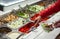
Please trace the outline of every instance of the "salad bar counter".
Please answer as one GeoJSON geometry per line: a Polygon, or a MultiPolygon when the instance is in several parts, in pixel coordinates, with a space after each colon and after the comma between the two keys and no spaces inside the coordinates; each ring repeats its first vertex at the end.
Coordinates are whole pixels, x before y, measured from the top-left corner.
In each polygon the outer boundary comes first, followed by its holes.
{"type": "MultiPolygon", "coordinates": [[[[23,7],[20,5],[18,7],[15,7],[18,8],[17,10],[16,9],[11,10],[10,12],[7,13],[0,16],[0,39],[35,39],[36,37],[39,36],[40,34],[45,33],[48,34],[49,32],[53,32],[54,30],[60,27],[60,12],[53,12],[54,10],[50,12],[50,8],[53,8],[53,6],[55,6],[55,4],[54,4],[55,1],[52,1],[50,4],[48,0],[46,4],[46,1],[38,1],[38,2],[36,2],[35,4],[34,3],[30,5],[29,4],[26,4],[26,6],[25,7],[23,7]],[[49,3],[48,5],[47,3],[49,3]],[[44,12],[46,12],[45,14],[44,12]],[[19,7],[19,8],[18,8],[19,7]],[[46,11],[47,11],[47,12],[46,11]],[[49,13],[50,12],[50,13],[49,13]]],[[[54,38],[57,38],[58,37],[60,39],[60,34],[59,34],[59,36],[56,37],[54,38]]],[[[7,5],[5,4],[5,6],[10,6],[10,5],[7,5]]],[[[9,2],[4,0],[5,1],[4,4],[5,2],[9,2]]],[[[60,33],[60,31],[56,33],[60,33]]],[[[2,4],[1,2],[0,4],[2,4]]],[[[25,1],[26,2],[27,0],[25,1]]],[[[14,5],[14,6],[16,6],[14,5]]],[[[13,1],[14,1],[14,0],[13,1]]],[[[9,1],[10,2],[10,1],[9,1]]],[[[20,2],[19,3],[20,3],[20,2]]],[[[52,10],[52,9],[51,9],[52,10]]],[[[56,35],[57,35],[57,34],[56,35]]],[[[44,35],[43,35],[44,36],[44,35]]],[[[42,39],[42,38],[41,39],[42,39]]],[[[52,39],[52,38],[51,39],[52,39]]]]}

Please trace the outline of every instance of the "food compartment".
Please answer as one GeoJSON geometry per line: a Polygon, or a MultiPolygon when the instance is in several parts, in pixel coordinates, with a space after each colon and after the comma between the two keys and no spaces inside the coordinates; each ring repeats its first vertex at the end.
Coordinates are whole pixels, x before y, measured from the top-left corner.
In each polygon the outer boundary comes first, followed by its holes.
{"type": "Polygon", "coordinates": [[[10,13],[2,15],[1,17],[0,15],[0,26],[4,24],[6,24],[15,20],[18,19],[18,16],[14,15],[16,14],[11,12],[10,13]]]}
{"type": "Polygon", "coordinates": [[[29,20],[25,19],[24,19],[20,17],[21,18],[19,18],[16,20],[7,24],[7,26],[13,29],[17,29],[21,27],[25,24],[29,22],[29,20]]]}

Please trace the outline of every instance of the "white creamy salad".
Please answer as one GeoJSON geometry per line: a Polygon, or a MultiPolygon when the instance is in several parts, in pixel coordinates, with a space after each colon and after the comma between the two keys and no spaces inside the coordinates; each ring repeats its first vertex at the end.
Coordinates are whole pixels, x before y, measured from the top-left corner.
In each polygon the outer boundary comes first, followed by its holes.
{"type": "Polygon", "coordinates": [[[6,35],[7,36],[11,39],[15,39],[21,34],[17,32],[12,32],[6,35]]]}

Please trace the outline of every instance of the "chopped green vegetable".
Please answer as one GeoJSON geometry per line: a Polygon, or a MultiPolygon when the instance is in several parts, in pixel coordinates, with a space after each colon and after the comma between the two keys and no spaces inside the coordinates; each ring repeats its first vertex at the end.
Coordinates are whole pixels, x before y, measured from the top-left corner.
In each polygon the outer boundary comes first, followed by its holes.
{"type": "Polygon", "coordinates": [[[28,18],[29,16],[29,14],[25,13],[18,13],[17,15],[24,18],[28,18]]]}
{"type": "Polygon", "coordinates": [[[34,12],[38,12],[44,9],[44,6],[34,5],[32,6],[31,7],[30,5],[29,10],[34,12]]]}
{"type": "Polygon", "coordinates": [[[43,23],[41,24],[43,28],[46,32],[50,32],[51,30],[49,26],[43,23]]]}

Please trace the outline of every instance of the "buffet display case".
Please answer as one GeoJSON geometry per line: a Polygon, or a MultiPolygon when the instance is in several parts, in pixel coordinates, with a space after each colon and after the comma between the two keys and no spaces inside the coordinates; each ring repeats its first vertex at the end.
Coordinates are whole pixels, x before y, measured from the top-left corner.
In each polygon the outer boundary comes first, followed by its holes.
{"type": "MultiPolygon", "coordinates": [[[[60,15],[60,12],[54,13],[50,15],[49,14],[45,14],[48,16],[44,18],[39,17],[38,17],[40,12],[42,11],[45,12],[46,11],[45,9],[50,6],[50,5],[56,1],[57,0],[0,0],[0,39],[55,39],[60,36],[57,36],[59,34],[60,35],[60,27],[59,29],[60,25],[59,27],[60,23],[60,17],[59,19],[60,15]],[[40,19],[35,20],[36,17],[37,19],[37,17],[40,19]]],[[[48,9],[47,9],[48,12],[50,10],[48,9]]],[[[41,14],[43,14],[42,12],[41,14]]]]}

